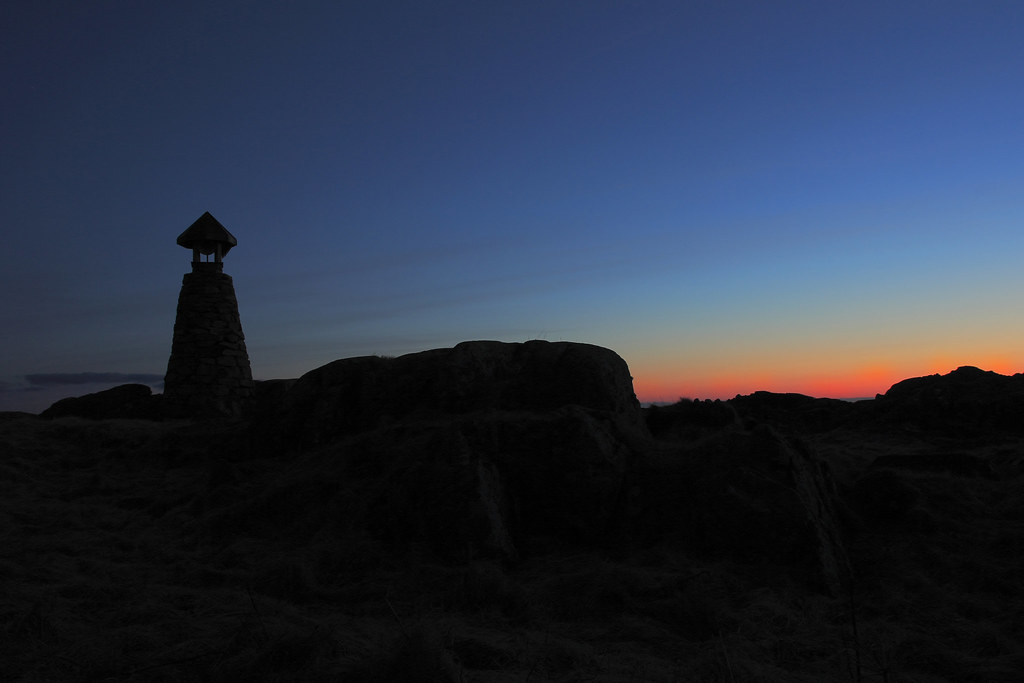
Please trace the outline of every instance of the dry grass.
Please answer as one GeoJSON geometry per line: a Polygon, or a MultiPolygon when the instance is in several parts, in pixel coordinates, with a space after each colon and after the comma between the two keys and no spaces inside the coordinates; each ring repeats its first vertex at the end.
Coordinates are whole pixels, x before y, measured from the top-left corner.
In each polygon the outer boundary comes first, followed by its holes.
{"type": "MultiPolygon", "coordinates": [[[[858,654],[863,681],[1012,681],[1024,670],[1024,483],[1014,467],[1020,444],[979,444],[977,450],[1003,463],[1002,479],[963,479],[946,474],[897,472],[894,477],[918,494],[898,521],[865,520],[851,548],[857,574],[852,603],[858,622],[858,637],[852,635],[849,599],[818,596],[771,567],[740,566],[663,547],[621,556],[554,552],[510,565],[484,560],[455,565],[394,553],[347,522],[354,502],[340,495],[341,477],[322,456],[285,462],[250,458],[244,444],[231,443],[230,432],[178,423],[43,421],[27,418],[0,422],[0,614],[3,681],[82,680],[155,681],[221,680],[321,681],[853,681],[858,654]]],[[[915,438],[904,442],[836,433],[817,437],[819,450],[834,459],[843,489],[850,492],[874,455],[933,447],[915,438]]]]}

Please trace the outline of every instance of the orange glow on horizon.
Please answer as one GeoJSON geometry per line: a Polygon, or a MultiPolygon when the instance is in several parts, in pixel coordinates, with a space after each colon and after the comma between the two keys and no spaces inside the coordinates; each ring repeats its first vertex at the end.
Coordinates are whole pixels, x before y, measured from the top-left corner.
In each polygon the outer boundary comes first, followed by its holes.
{"type": "Polygon", "coordinates": [[[867,365],[832,374],[812,374],[805,372],[754,372],[742,374],[728,372],[686,377],[686,369],[676,368],[664,373],[637,372],[634,378],[634,390],[640,402],[677,402],[680,398],[695,399],[727,399],[760,391],[769,391],[775,393],[798,393],[821,398],[872,398],[877,394],[883,394],[893,385],[906,379],[935,374],[945,375],[962,366],[971,365],[1005,375],[1020,373],[1020,364],[1005,356],[987,356],[959,361],[945,355],[930,358],[928,362],[915,367],[878,364],[867,365]]]}

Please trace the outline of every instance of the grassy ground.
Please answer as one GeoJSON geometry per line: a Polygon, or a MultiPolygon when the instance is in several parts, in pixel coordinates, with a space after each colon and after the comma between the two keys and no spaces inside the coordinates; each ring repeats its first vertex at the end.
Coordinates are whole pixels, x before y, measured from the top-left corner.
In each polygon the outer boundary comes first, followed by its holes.
{"type": "Polygon", "coordinates": [[[731,564],[665,547],[617,554],[556,552],[510,565],[485,560],[449,567],[409,552],[397,557],[346,523],[345,502],[324,496],[333,476],[322,459],[252,460],[227,432],[180,423],[18,419],[0,420],[0,681],[340,680],[347,681],[1019,681],[1024,670],[1024,501],[1020,442],[975,442],[967,446],[993,463],[997,478],[963,478],[944,473],[899,472],[865,477],[875,456],[964,446],[915,437],[837,431],[813,437],[813,445],[832,465],[848,505],[855,579],[852,595],[833,597],[812,593],[778,568],[731,564]],[[899,509],[876,515],[880,489],[899,509]]]}

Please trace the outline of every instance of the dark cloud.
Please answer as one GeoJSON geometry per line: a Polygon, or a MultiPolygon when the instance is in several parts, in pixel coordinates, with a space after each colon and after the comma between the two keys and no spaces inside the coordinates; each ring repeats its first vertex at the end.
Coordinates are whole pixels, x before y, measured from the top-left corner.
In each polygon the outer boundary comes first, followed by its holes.
{"type": "Polygon", "coordinates": [[[38,387],[93,384],[117,384],[136,383],[154,385],[163,384],[163,375],[140,373],[86,372],[79,373],[50,373],[25,375],[25,380],[31,385],[38,387]]]}

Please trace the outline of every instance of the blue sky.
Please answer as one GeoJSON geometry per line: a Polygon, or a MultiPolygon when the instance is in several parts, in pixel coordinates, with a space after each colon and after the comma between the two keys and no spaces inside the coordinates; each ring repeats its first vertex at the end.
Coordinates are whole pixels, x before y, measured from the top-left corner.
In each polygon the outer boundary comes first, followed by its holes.
{"type": "Polygon", "coordinates": [[[6,241],[2,264],[4,338],[0,382],[0,409],[40,410],[58,397],[103,388],[118,377],[159,378],[166,368],[178,288],[191,256],[173,240],[207,210],[240,240],[225,262],[235,284],[255,377],[292,377],[337,358],[374,353],[395,355],[477,339],[567,339],[609,346],[629,362],[641,399],[728,396],[763,389],[849,397],[872,395],[902,378],[970,365],[1017,373],[1024,364],[1020,315],[1024,158],[1024,4],[1016,2],[593,2],[348,2],[6,3],[0,13],[3,88],[0,222],[6,241]]]}

